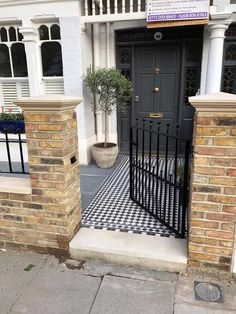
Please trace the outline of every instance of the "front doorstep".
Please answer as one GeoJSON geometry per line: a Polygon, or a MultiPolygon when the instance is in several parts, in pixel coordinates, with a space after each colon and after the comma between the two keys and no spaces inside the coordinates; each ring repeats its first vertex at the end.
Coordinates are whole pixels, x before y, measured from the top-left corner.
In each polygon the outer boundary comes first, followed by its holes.
{"type": "Polygon", "coordinates": [[[71,258],[81,260],[89,258],[100,259],[104,260],[108,262],[116,263],[128,266],[136,266],[145,267],[161,271],[178,272],[186,272],[187,264],[187,241],[184,239],[177,239],[173,237],[148,236],[139,234],[125,233],[112,231],[93,229],[81,228],[79,231],[69,244],[69,250],[71,258]]]}

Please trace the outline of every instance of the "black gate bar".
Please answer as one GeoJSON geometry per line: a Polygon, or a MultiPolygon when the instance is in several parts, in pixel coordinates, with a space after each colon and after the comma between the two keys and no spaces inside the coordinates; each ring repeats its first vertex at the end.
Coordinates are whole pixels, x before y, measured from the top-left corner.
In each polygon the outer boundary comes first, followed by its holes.
{"type": "Polygon", "coordinates": [[[135,125],[130,128],[130,198],[179,237],[184,238],[187,232],[187,216],[189,183],[189,170],[191,142],[179,136],[180,127],[176,124],[175,131],[175,135],[171,134],[172,126],[168,123],[163,126],[159,121],[155,121],[144,119],[141,120],[137,119],[135,125]]]}

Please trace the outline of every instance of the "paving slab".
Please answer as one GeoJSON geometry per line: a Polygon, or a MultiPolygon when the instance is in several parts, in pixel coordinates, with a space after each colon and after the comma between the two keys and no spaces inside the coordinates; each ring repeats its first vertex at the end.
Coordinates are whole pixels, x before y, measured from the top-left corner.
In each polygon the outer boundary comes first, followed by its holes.
{"type": "Polygon", "coordinates": [[[160,283],[137,280],[133,280],[124,278],[120,278],[109,276],[105,276],[103,280],[99,291],[91,311],[91,314],[102,314],[106,313],[113,314],[152,314],[156,313],[161,314],[173,314],[173,300],[174,288],[173,284],[165,282],[160,283]]]}
{"type": "Polygon", "coordinates": [[[8,312],[11,306],[15,301],[24,288],[27,287],[34,278],[45,262],[48,257],[47,255],[41,255],[33,253],[27,252],[28,253],[22,252],[13,251],[5,250],[7,251],[0,250],[0,306],[1,308],[0,313],[4,314],[8,312]]]}
{"type": "MultiPolygon", "coordinates": [[[[178,277],[177,273],[166,272],[158,271],[153,270],[142,267],[137,268],[137,267],[128,266],[109,263],[98,260],[89,259],[84,261],[82,273],[94,276],[101,276],[110,275],[118,277],[122,277],[126,278],[150,281],[160,281],[175,282],[178,277]]],[[[79,262],[74,260],[67,260],[66,263],[74,263],[79,262]]]]}
{"type": "Polygon", "coordinates": [[[57,267],[57,262],[49,262],[37,275],[32,282],[19,298],[12,308],[12,313],[16,314],[73,314],[78,313],[85,314],[89,313],[101,282],[101,278],[97,277],[98,278],[83,275],[77,272],[67,270],[59,264],[57,267]]]}
{"type": "Polygon", "coordinates": [[[236,312],[236,311],[232,310],[218,309],[202,307],[202,306],[187,304],[176,304],[174,308],[174,314],[235,314],[236,312]]]}
{"type": "Polygon", "coordinates": [[[81,188],[81,192],[90,193],[96,193],[96,192],[99,188],[102,183],[104,182],[107,177],[108,176],[102,175],[80,175],[81,188]]]}

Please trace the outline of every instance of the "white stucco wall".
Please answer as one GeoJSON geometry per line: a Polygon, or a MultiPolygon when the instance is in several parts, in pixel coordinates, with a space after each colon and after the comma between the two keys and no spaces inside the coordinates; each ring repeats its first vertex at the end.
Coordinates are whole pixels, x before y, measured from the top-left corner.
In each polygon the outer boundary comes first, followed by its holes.
{"type": "MultiPolygon", "coordinates": [[[[88,59],[82,51],[88,51],[88,41],[83,37],[83,44],[82,41],[81,30],[79,17],[61,17],[60,19],[62,52],[63,58],[63,67],[64,81],[65,95],[71,96],[75,96],[84,98],[83,85],[83,63],[91,63],[89,56],[88,59]]],[[[76,109],[78,122],[78,128],[80,160],[80,164],[87,164],[90,158],[89,154],[90,138],[94,131],[94,122],[90,104],[88,104],[88,101],[85,97],[85,101],[80,104],[76,109]]]]}
{"type": "MultiPolygon", "coordinates": [[[[64,16],[73,16],[80,15],[80,9],[79,2],[75,0],[73,1],[68,1],[42,1],[42,4],[38,1],[28,3],[24,4],[5,6],[0,6],[0,18],[3,20],[12,20],[17,19],[23,21],[23,24],[27,24],[31,19],[38,18],[50,18],[64,16]]],[[[24,3],[24,1],[18,1],[18,3],[24,3]]],[[[17,1],[14,2],[17,3],[17,1]]]]}

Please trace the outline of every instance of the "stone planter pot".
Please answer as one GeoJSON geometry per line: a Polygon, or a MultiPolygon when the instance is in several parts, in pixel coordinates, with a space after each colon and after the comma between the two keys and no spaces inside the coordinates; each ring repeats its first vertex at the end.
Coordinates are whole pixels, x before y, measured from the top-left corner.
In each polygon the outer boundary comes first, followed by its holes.
{"type": "Polygon", "coordinates": [[[93,159],[94,159],[98,167],[103,168],[111,168],[114,164],[116,160],[118,153],[118,147],[116,144],[112,143],[107,143],[107,147],[105,149],[104,147],[104,143],[96,143],[98,144],[94,144],[91,149],[93,159]]]}
{"type": "Polygon", "coordinates": [[[25,133],[25,125],[24,120],[0,120],[0,132],[3,133],[20,134],[25,133]]]}

